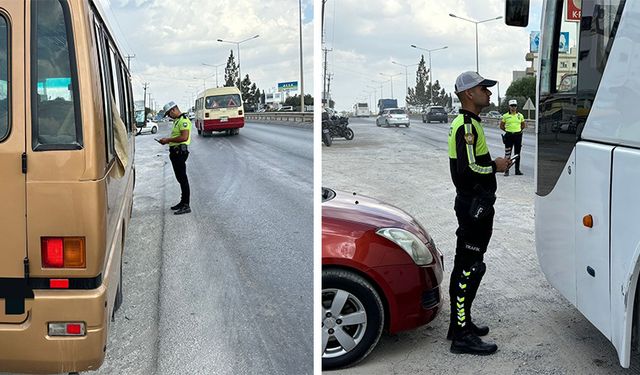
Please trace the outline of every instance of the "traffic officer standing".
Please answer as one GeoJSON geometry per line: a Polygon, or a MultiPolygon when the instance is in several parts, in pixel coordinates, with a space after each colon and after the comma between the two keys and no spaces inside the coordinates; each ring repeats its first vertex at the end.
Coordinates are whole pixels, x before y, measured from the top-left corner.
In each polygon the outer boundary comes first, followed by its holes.
{"type": "Polygon", "coordinates": [[[186,161],[189,155],[188,146],[191,141],[191,122],[186,114],[180,112],[176,103],[172,101],[163,106],[164,114],[173,119],[173,126],[170,138],[162,138],[157,141],[162,144],[169,144],[170,154],[170,158],[176,178],[180,185],[181,191],[181,199],[179,203],[171,207],[171,210],[175,210],[175,215],[190,213],[190,189],[186,171],[186,161]]]}
{"type": "MultiPolygon", "coordinates": [[[[520,163],[521,155],[520,155],[522,144],[522,131],[526,126],[523,115],[517,111],[517,100],[511,99],[509,102],[509,112],[504,114],[501,119],[500,128],[507,133],[505,133],[503,139],[505,146],[505,158],[510,159],[511,157],[512,148],[514,148],[515,153],[513,154],[519,156],[515,161],[515,175],[523,175],[520,169],[520,163]]],[[[505,177],[509,175],[509,169],[504,172],[505,177]]]]}
{"type": "Polygon", "coordinates": [[[495,173],[507,170],[511,160],[499,157],[492,161],[479,114],[489,103],[491,93],[488,88],[495,85],[496,81],[485,79],[475,72],[468,71],[461,74],[456,78],[455,91],[461,103],[460,113],[451,124],[448,142],[451,176],[457,192],[454,207],[458,222],[456,252],[449,288],[451,308],[450,324],[447,338],[452,340],[451,353],[492,354],[497,350],[497,345],[485,342],[479,337],[489,334],[489,328],[485,326],[477,326],[471,319],[471,307],[482,278],[486,270],[486,266],[483,260],[492,233],[496,184],[495,173]]]}

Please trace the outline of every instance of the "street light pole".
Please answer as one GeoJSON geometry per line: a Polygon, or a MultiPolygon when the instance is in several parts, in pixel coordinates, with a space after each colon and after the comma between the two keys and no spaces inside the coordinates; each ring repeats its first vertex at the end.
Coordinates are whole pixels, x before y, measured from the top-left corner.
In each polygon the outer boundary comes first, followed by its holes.
{"type": "Polygon", "coordinates": [[[408,89],[408,67],[411,66],[416,66],[420,64],[402,64],[395,61],[392,61],[392,63],[397,65],[402,66],[405,68],[405,89],[406,94],[405,99],[405,106],[407,106],[406,100],[406,96],[407,98],[409,94],[408,89]]]}
{"type": "Polygon", "coordinates": [[[428,52],[429,66],[429,92],[430,96],[429,105],[432,105],[432,96],[433,92],[432,79],[433,75],[431,61],[431,52],[446,49],[448,48],[448,46],[444,46],[439,48],[432,49],[428,49],[416,46],[417,45],[411,45],[411,47],[416,49],[423,50],[427,52],[428,52]]]}
{"type": "Polygon", "coordinates": [[[242,78],[241,74],[240,55],[240,44],[259,37],[259,34],[257,34],[253,36],[240,41],[230,41],[219,39],[216,40],[219,42],[228,43],[232,44],[236,44],[237,48],[238,65],[239,79],[239,86],[241,90],[241,84],[242,78]]]}
{"type": "Polygon", "coordinates": [[[479,75],[478,51],[478,24],[495,20],[501,19],[503,17],[502,16],[486,19],[481,21],[477,21],[461,17],[450,13],[449,16],[470,22],[475,24],[475,30],[476,47],[475,45],[476,51],[476,71],[479,75]]]}
{"type": "Polygon", "coordinates": [[[401,75],[401,73],[392,74],[388,74],[380,73],[380,75],[384,76],[389,77],[391,85],[391,99],[393,99],[394,98],[393,93],[393,77],[396,76],[401,75]]]}
{"type": "Polygon", "coordinates": [[[301,0],[299,0],[299,40],[300,62],[300,112],[305,112],[304,99],[304,90],[303,63],[302,32],[302,19],[301,0]]]}
{"type": "Polygon", "coordinates": [[[217,64],[211,64],[203,63],[201,64],[205,66],[213,67],[215,68],[216,86],[217,87],[219,87],[218,82],[218,67],[225,65],[227,63],[217,64]]]}

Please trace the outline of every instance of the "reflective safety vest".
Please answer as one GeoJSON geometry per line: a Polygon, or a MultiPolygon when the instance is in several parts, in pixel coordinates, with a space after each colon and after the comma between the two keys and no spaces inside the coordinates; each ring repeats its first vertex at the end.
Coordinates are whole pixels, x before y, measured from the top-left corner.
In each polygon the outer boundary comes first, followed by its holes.
{"type": "Polygon", "coordinates": [[[501,120],[505,122],[505,128],[506,132],[510,132],[513,133],[522,131],[521,124],[524,120],[524,118],[522,114],[518,112],[512,115],[512,114],[508,112],[503,115],[501,120]]]}
{"type": "Polygon", "coordinates": [[[187,140],[183,142],[170,142],[168,146],[174,146],[182,144],[189,145],[191,141],[191,132],[192,124],[188,117],[184,114],[181,114],[178,118],[174,120],[170,139],[171,138],[179,137],[182,130],[189,130],[189,135],[187,140]]]}

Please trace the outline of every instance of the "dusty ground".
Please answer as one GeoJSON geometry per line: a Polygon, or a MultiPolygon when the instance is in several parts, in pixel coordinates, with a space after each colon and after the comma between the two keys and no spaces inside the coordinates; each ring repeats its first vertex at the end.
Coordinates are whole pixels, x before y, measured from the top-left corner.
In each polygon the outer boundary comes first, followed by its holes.
{"type": "MultiPolygon", "coordinates": [[[[524,168],[525,176],[498,176],[498,196],[493,236],[485,259],[488,269],[475,301],[473,313],[475,320],[489,325],[492,330],[488,337],[499,345],[499,351],[492,356],[484,357],[451,354],[445,336],[448,323],[448,295],[444,296],[443,310],[433,322],[427,326],[393,336],[384,334],[376,349],[356,367],[334,372],[339,374],[640,374],[640,354],[635,353],[630,369],[621,369],[614,346],[547,282],[538,265],[535,248],[533,199],[534,193],[532,166],[531,160],[524,168]]],[[[452,206],[455,192],[450,179],[446,146],[446,126],[413,122],[410,128],[377,128],[372,119],[350,121],[356,134],[353,141],[336,140],[331,147],[323,147],[323,186],[356,192],[375,197],[404,209],[418,219],[430,233],[445,256],[445,278],[443,290],[448,290],[448,279],[454,255],[456,221],[452,206]]],[[[500,154],[500,145],[490,142],[489,147],[494,157],[500,154]]],[[[527,150],[531,158],[532,148],[527,150]]]]}

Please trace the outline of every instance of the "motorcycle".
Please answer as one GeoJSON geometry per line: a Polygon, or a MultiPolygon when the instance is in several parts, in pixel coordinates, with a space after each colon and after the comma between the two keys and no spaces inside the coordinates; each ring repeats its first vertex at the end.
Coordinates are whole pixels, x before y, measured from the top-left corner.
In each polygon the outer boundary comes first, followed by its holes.
{"type": "Polygon", "coordinates": [[[348,125],[348,118],[341,116],[332,116],[330,119],[330,125],[328,126],[330,135],[332,138],[341,137],[351,141],[354,137],[354,133],[352,129],[348,125]]]}
{"type": "Polygon", "coordinates": [[[329,127],[329,123],[327,120],[323,120],[322,123],[322,142],[326,145],[324,146],[330,147],[332,142],[332,139],[330,133],[329,127]]]}

